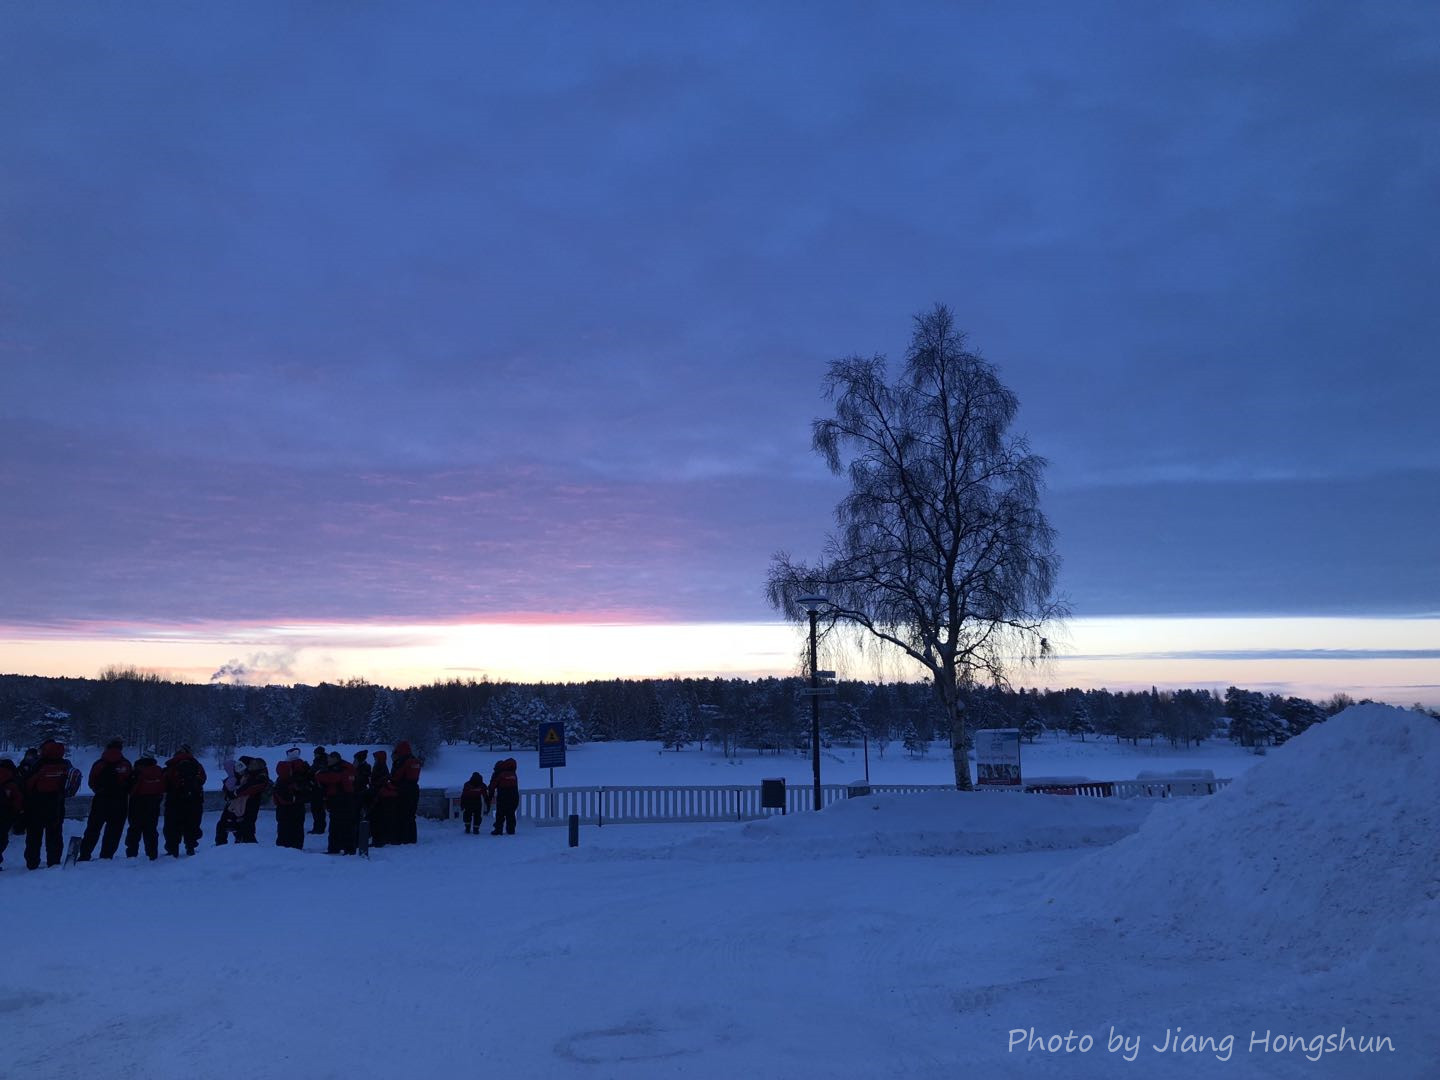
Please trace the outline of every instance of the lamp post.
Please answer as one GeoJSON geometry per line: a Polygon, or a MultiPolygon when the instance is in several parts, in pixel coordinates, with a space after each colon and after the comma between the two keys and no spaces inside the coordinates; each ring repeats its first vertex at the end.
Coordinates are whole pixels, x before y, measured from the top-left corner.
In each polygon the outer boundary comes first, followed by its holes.
{"type": "Polygon", "coordinates": [[[812,704],[812,726],[811,731],[814,810],[822,810],[822,799],[820,753],[820,685],[817,655],[817,618],[820,607],[829,603],[826,596],[813,594],[798,597],[797,602],[808,612],[810,628],[810,664],[811,668],[810,693],[812,704]]]}

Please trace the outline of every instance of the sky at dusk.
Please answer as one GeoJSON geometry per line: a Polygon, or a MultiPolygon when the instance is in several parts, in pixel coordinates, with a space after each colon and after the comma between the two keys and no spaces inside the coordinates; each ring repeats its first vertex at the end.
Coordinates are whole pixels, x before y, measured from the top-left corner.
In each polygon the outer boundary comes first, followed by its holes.
{"type": "Polygon", "coordinates": [[[1046,495],[1074,617],[1051,685],[1227,685],[1440,702],[1440,303],[1440,88],[1440,11],[1432,3],[1296,4],[244,4],[0,4],[0,671],[86,675],[125,662],[202,681],[232,662],[252,679],[504,677],[794,672],[799,638],[766,607],[761,586],[774,551],[815,556],[844,487],[808,448],[826,363],[849,354],[902,356],[915,312],[944,301],[1022,401],[1017,427],[1050,462],[1046,495]]]}

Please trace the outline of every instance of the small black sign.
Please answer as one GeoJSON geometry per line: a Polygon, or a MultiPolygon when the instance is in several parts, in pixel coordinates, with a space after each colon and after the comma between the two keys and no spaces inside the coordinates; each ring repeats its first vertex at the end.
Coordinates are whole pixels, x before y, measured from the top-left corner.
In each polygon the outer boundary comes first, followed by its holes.
{"type": "Polygon", "coordinates": [[[782,778],[777,779],[762,779],[761,784],[761,808],[766,809],[779,809],[784,810],[786,806],[786,781],[782,778]]]}

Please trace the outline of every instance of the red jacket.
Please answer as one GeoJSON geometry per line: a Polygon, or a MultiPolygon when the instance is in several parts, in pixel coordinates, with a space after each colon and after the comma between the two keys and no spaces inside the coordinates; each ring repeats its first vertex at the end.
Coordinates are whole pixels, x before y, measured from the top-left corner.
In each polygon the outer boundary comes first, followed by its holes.
{"type": "Polygon", "coordinates": [[[480,808],[489,804],[490,800],[489,792],[485,781],[476,774],[473,779],[466,782],[463,787],[461,795],[461,807],[471,809],[480,808]]]}
{"type": "Polygon", "coordinates": [[[165,771],[151,758],[141,758],[137,764],[131,778],[131,794],[133,798],[148,797],[157,797],[163,795],[166,789],[165,771]]]}
{"type": "Polygon", "coordinates": [[[25,794],[27,801],[33,798],[38,799],[55,798],[62,802],[67,793],[67,785],[73,766],[64,756],[64,745],[48,739],[41,747],[39,763],[25,781],[25,794]]]}
{"type": "Polygon", "coordinates": [[[167,761],[164,770],[167,793],[172,795],[202,797],[207,776],[203,765],[188,752],[179,751],[167,761]]]}
{"type": "Polygon", "coordinates": [[[389,782],[399,789],[418,789],[421,770],[421,761],[410,753],[410,743],[401,741],[395,748],[394,759],[389,782]]]}
{"type": "Polygon", "coordinates": [[[133,769],[131,764],[123,755],[120,749],[107,748],[93,765],[89,773],[88,784],[90,790],[99,796],[122,795],[128,790],[133,769]]]}
{"type": "Polygon", "coordinates": [[[320,784],[327,799],[333,798],[343,794],[353,794],[355,769],[352,764],[343,761],[338,764],[330,765],[316,774],[316,779],[320,784]]]}
{"type": "Polygon", "coordinates": [[[498,762],[492,775],[489,787],[489,791],[492,798],[501,790],[507,790],[514,791],[518,790],[518,762],[511,757],[498,762]]]}
{"type": "Polygon", "coordinates": [[[308,803],[315,788],[314,778],[310,765],[303,760],[287,761],[277,763],[276,781],[273,791],[273,800],[277,806],[290,806],[299,803],[308,803]]]}

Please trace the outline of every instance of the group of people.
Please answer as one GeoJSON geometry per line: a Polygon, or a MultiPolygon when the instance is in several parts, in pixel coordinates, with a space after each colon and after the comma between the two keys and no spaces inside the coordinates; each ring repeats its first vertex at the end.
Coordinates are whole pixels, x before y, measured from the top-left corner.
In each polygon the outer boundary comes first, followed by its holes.
{"type": "Polygon", "coordinates": [[[461,797],[461,810],[466,834],[478,834],[482,831],[483,817],[494,807],[495,817],[491,835],[514,835],[516,826],[516,813],[519,806],[518,763],[513,757],[496,762],[488,783],[475,771],[462,788],[461,797]]]}
{"type": "Polygon", "coordinates": [[[410,742],[402,741],[395,745],[393,762],[382,749],[374,752],[372,765],[369,751],[359,750],[348,763],[339,752],[316,747],[308,764],[298,748],[292,747],[277,765],[275,782],[271,785],[263,761],[242,758],[236,767],[237,789],[221,819],[221,830],[229,817],[239,821],[243,835],[236,838],[253,841],[253,819],[265,791],[269,791],[275,804],[277,846],[303,848],[307,809],[312,819],[311,834],[326,834],[328,818],[328,853],[355,855],[364,831],[371,846],[414,844],[417,838],[416,820],[420,790],[421,760],[413,754],[410,742]],[[257,793],[262,776],[265,787],[257,793]]]}
{"type": "MultiPolygon", "coordinates": [[[[263,759],[243,756],[225,764],[225,800],[214,842],[255,843],[258,813],[267,794],[275,801],[277,846],[303,848],[307,810],[313,822],[312,835],[328,833],[329,854],[355,854],[363,826],[374,846],[415,843],[421,761],[402,740],[389,761],[385,751],[375,751],[373,766],[363,749],[348,763],[336,752],[317,746],[309,763],[298,748],[290,747],[273,780],[263,759]]],[[[127,857],[137,857],[142,843],[149,859],[158,859],[162,816],[165,854],[178,857],[181,847],[193,855],[202,837],[206,770],[185,744],[161,766],[154,750],[148,750],[132,764],[125,756],[122,741],[112,740],[89,771],[88,786],[94,795],[77,859],[89,862],[98,844],[100,859],[114,858],[123,835],[127,857]]],[[[18,765],[10,758],[0,758],[0,870],[12,833],[25,835],[25,865],[38,870],[43,850],[47,867],[63,861],[64,800],[77,792],[82,776],[66,757],[64,744],[52,739],[27,751],[18,765]]]]}

